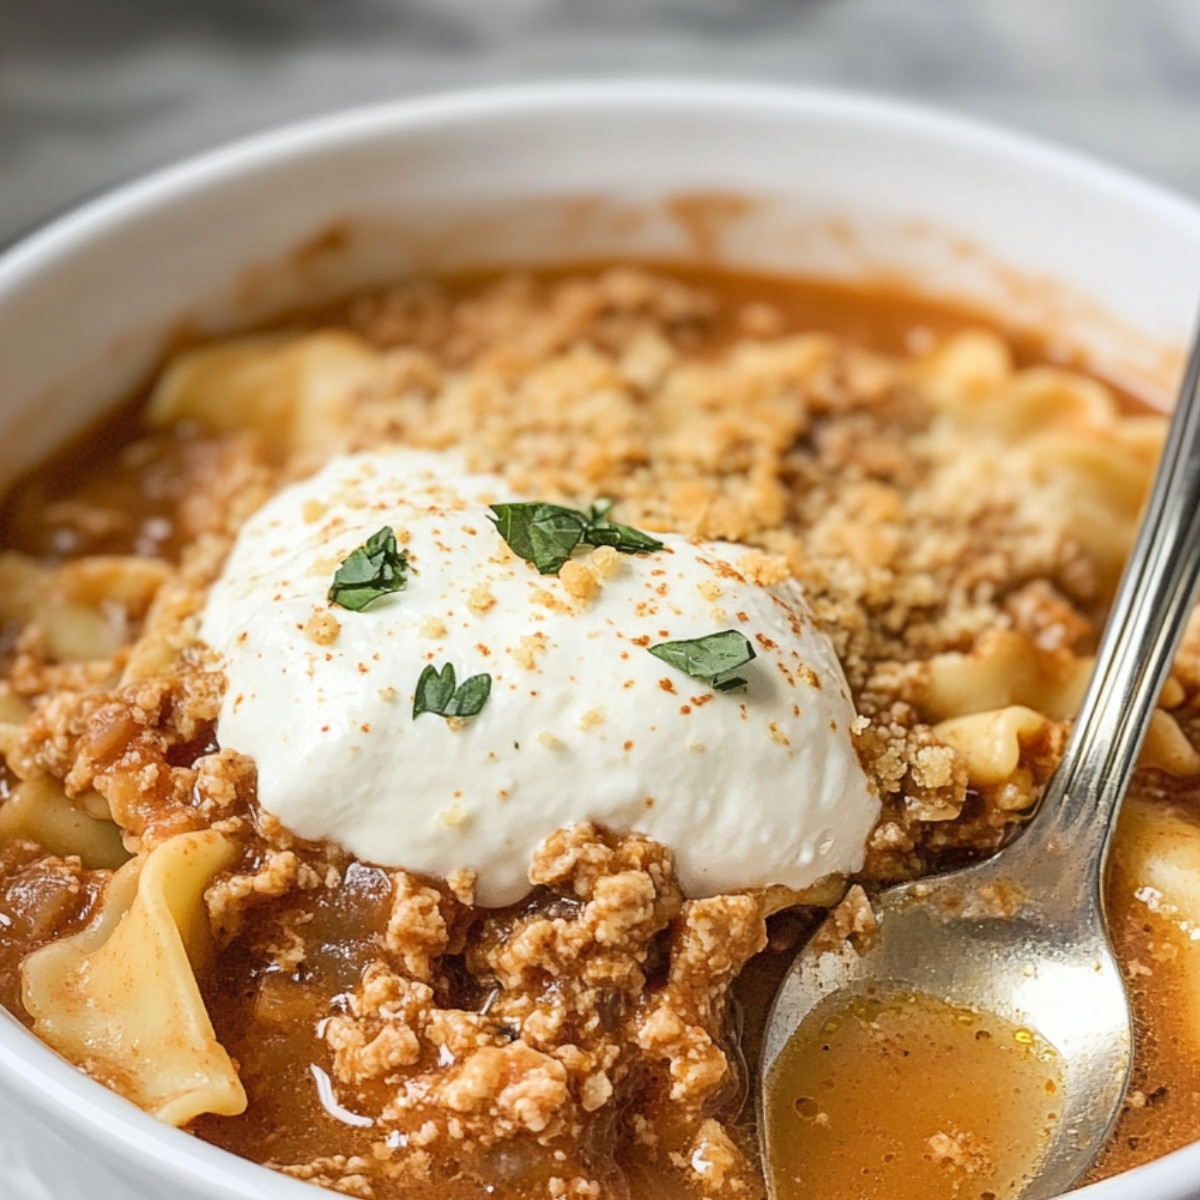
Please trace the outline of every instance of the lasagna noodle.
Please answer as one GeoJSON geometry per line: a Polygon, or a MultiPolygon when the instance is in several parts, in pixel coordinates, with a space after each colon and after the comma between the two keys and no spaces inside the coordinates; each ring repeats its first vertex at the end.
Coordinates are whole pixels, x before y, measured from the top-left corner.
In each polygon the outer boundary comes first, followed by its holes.
{"type": "Polygon", "coordinates": [[[325,330],[302,336],[266,335],[232,339],[183,354],[172,361],[150,398],[146,419],[151,426],[164,427],[181,420],[194,419],[217,431],[255,429],[273,443],[284,441],[290,449],[324,450],[344,439],[349,421],[345,410],[358,391],[377,377],[381,356],[363,340],[345,331],[325,330]]]}
{"type": "MultiPolygon", "coordinates": [[[[1053,724],[1071,720],[1076,715],[1093,668],[1094,659],[1062,650],[1044,650],[1015,630],[995,630],[983,636],[971,654],[949,653],[936,656],[929,662],[920,704],[923,714],[933,721],[936,737],[961,755],[973,786],[999,785],[1015,778],[1022,762],[1023,750],[1053,724]]],[[[1161,706],[1153,715],[1141,756],[1141,765],[1161,769],[1178,776],[1200,775],[1200,755],[1187,739],[1174,716],[1161,706]]],[[[1164,692],[1164,700],[1179,686],[1169,683],[1164,692]]]]}
{"type": "Polygon", "coordinates": [[[1127,427],[1122,421],[1110,431],[1048,431],[1030,439],[1023,447],[1031,477],[1059,500],[1068,516],[1067,529],[1086,550],[1105,594],[1114,591],[1133,541],[1161,442],[1161,426],[1156,439],[1144,439],[1144,426],[1127,427]]]}
{"type": "Polygon", "coordinates": [[[994,630],[984,634],[970,653],[947,653],[931,657],[920,701],[921,713],[933,723],[1013,705],[1028,707],[1057,722],[1076,714],[1090,675],[1092,659],[1080,657],[1064,649],[1043,650],[1024,635],[1010,630],[994,630]]]}
{"type": "MultiPolygon", "coordinates": [[[[1134,534],[1164,434],[1161,418],[1121,417],[1109,388],[1076,372],[1044,366],[1014,372],[1006,346],[992,335],[980,332],[955,337],[919,366],[920,378],[954,428],[996,442],[997,460],[1027,476],[1033,488],[1056,496],[1067,518],[1066,531],[1083,547],[1105,594],[1115,586],[1134,534]]],[[[972,786],[1000,785],[1018,779],[1025,749],[1055,723],[1071,721],[1077,713],[1095,661],[1065,648],[1046,649],[1014,630],[994,629],[984,634],[970,653],[943,653],[929,660],[920,699],[921,713],[933,723],[935,736],[960,754],[972,786]]],[[[1155,713],[1140,761],[1181,776],[1200,773],[1200,758],[1170,713],[1161,708],[1155,713]]]]}
{"type": "MultiPolygon", "coordinates": [[[[975,787],[1003,784],[1018,779],[1025,748],[1050,728],[1053,722],[1044,715],[1024,705],[1014,704],[1002,708],[950,718],[933,726],[936,737],[957,752],[965,764],[969,781],[975,787]]],[[[1180,777],[1200,775],[1200,755],[1187,739],[1173,715],[1159,708],[1153,714],[1139,758],[1139,766],[1159,769],[1180,777]]]]}
{"type": "Polygon", "coordinates": [[[110,658],[127,642],[131,626],[142,618],[169,571],[165,563],[145,557],[95,555],[48,569],[24,554],[0,551],[0,619],[21,626],[31,623],[37,626],[50,659],[61,662],[85,662],[110,658]]]}
{"type": "Polygon", "coordinates": [[[1123,417],[1109,388],[1075,371],[1045,365],[1012,371],[1011,356],[1001,340],[985,332],[969,332],[951,340],[915,368],[919,379],[955,429],[995,443],[997,458],[1005,458],[1007,468],[1024,471],[1035,488],[1055,493],[1068,519],[1067,528],[1089,554],[1104,592],[1114,588],[1137,527],[1140,512],[1162,445],[1166,424],[1158,417],[1123,417]]]}
{"type": "MultiPolygon", "coordinates": [[[[21,838],[35,842],[48,852],[62,857],[77,856],[86,869],[118,868],[130,858],[124,848],[120,828],[111,820],[93,816],[66,794],[60,782],[47,775],[36,775],[17,784],[9,798],[0,808],[0,842],[21,838]]],[[[97,801],[96,808],[104,806],[103,799],[93,794],[89,799],[97,801]]]]}
{"type": "Polygon", "coordinates": [[[212,830],[178,835],[121,868],[109,881],[99,913],[85,929],[34,952],[23,962],[23,998],[36,1034],[74,1063],[87,1063],[91,1073],[158,1118],[181,1127],[203,1112],[235,1115],[245,1110],[246,1096],[229,1056],[217,1042],[192,969],[205,963],[213,953],[202,894],[216,872],[231,864],[236,844],[212,830]]]}

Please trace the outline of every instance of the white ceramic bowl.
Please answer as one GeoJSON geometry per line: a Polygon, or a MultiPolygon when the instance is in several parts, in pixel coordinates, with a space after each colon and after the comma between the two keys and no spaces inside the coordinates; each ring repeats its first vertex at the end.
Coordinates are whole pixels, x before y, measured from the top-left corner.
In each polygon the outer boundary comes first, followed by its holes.
{"type": "MultiPolygon", "coordinates": [[[[1169,396],[1200,285],[1200,209],[1161,191],[1072,154],[978,125],[885,101],[821,92],[678,83],[623,83],[517,88],[388,105],[321,120],[235,145],[124,188],[50,225],[0,258],[0,484],[37,459],[142,378],[174,334],[229,329],[414,269],[652,254],[846,277],[900,278],[1047,329],[1106,368],[1169,396]]],[[[78,1073],[6,1017],[0,1023],[0,1162],[23,1160],[52,1199],[301,1200],[312,1191],[159,1124],[78,1073]]],[[[1200,1194],[1199,1143],[1082,1194],[1089,1200],[1178,1200],[1200,1194]]]]}

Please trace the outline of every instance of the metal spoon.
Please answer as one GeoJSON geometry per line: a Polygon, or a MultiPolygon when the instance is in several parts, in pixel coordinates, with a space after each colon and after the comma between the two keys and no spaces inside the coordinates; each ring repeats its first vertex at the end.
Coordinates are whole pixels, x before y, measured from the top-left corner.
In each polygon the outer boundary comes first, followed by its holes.
{"type": "Polygon", "coordinates": [[[1119,1117],[1130,1073],[1133,1032],[1127,996],[1105,929],[1102,879],[1110,836],[1160,691],[1166,680],[1193,602],[1200,564],[1200,338],[1198,332],[1142,525],[1118,591],[1090,683],[1063,759],[1047,787],[1038,814],[1018,840],[981,865],[886,890],[876,903],[880,937],[868,952],[821,953],[810,944],[798,954],[777,996],[766,1028],[760,1089],[760,1136],[768,1177],[773,1159],[769,1107],[762,1095],[773,1066],[805,1017],[822,1001],[838,992],[847,1000],[868,990],[917,992],[1031,1028],[1054,1047],[1061,1059],[1062,1108],[1036,1177],[1020,1194],[1019,1200],[1046,1200],[1068,1190],[1089,1166],[1119,1117]],[[998,888],[1022,898],[1012,915],[996,915],[987,900],[998,888]]]}

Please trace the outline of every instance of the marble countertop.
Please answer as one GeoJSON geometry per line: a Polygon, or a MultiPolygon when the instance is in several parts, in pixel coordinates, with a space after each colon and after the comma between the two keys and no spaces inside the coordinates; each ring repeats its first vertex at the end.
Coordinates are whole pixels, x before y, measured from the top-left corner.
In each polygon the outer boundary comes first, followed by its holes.
{"type": "MultiPolygon", "coordinates": [[[[281,122],[389,97],[514,80],[627,76],[691,76],[834,85],[898,95],[990,118],[1088,150],[1200,199],[1200,0],[724,0],[104,0],[0,0],[0,245],[79,200],[156,165],[281,122]]],[[[0,1131],[0,1195],[9,1200],[53,1200],[52,1192],[32,1178],[0,1131]]]]}

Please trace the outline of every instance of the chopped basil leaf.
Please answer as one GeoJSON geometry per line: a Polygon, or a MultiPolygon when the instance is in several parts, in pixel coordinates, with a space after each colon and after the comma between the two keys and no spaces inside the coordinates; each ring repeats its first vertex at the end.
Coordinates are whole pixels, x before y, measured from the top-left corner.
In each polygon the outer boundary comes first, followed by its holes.
{"type": "Polygon", "coordinates": [[[452,664],[447,663],[440,673],[432,664],[426,666],[419,677],[413,707],[413,719],[427,711],[445,716],[447,707],[452,700],[456,687],[455,671],[452,664]]]}
{"type": "Polygon", "coordinates": [[[634,528],[618,523],[607,523],[601,526],[594,526],[590,528],[586,537],[587,544],[595,546],[605,545],[610,546],[622,553],[646,553],[662,549],[662,542],[634,528]]]}
{"type": "Polygon", "coordinates": [[[492,681],[490,675],[482,674],[470,677],[457,687],[453,664],[447,663],[440,671],[431,664],[426,666],[419,677],[413,707],[413,719],[428,711],[444,717],[466,718],[476,716],[484,707],[490,695],[492,681]]]}
{"type": "Polygon", "coordinates": [[[382,596],[401,590],[406,586],[408,565],[407,552],[398,549],[394,531],[390,526],[383,526],[361,546],[349,554],[337,569],[327,595],[328,600],[352,611],[362,611],[382,596]]]}
{"type": "Polygon", "coordinates": [[[588,524],[582,514],[568,508],[540,502],[525,502],[493,505],[491,510],[494,515],[493,522],[501,536],[515,554],[534,565],[541,574],[556,574],[583,539],[588,524]]]}
{"type": "Polygon", "coordinates": [[[693,639],[666,642],[648,647],[650,653],[672,666],[693,677],[707,680],[714,690],[724,692],[743,690],[747,685],[747,679],[729,674],[753,660],[756,656],[753,646],[743,634],[732,629],[693,639]]]}
{"type": "Polygon", "coordinates": [[[663,549],[663,543],[649,535],[627,525],[609,521],[608,516],[614,505],[613,500],[603,499],[591,505],[587,515],[588,529],[584,539],[585,544],[596,546],[610,546],[622,553],[646,553],[663,549]]]}
{"type": "Polygon", "coordinates": [[[451,700],[446,715],[463,718],[473,717],[481,711],[489,699],[492,682],[490,674],[480,674],[468,678],[459,686],[451,700]]]}
{"type": "Polygon", "coordinates": [[[746,690],[749,682],[742,676],[729,676],[727,677],[713,679],[711,685],[716,692],[741,692],[746,690]]]}
{"type": "Polygon", "coordinates": [[[663,549],[663,542],[629,526],[611,522],[607,519],[614,502],[603,500],[591,506],[588,512],[542,502],[527,502],[492,505],[493,521],[502,538],[518,556],[533,564],[541,574],[556,574],[579,546],[610,546],[623,554],[645,553],[663,549]]]}

